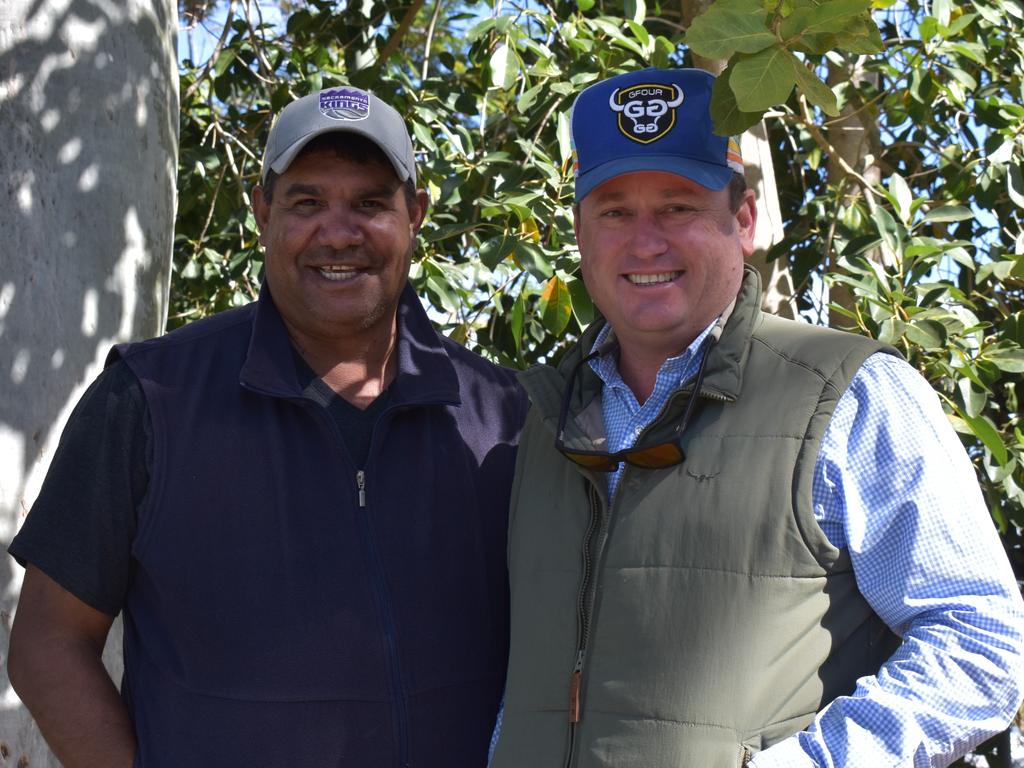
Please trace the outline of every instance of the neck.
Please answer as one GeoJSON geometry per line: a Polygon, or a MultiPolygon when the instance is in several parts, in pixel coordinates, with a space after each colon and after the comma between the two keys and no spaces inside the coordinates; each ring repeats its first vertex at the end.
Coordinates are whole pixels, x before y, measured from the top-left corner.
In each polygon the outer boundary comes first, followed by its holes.
{"type": "Polygon", "coordinates": [[[394,352],[397,338],[396,323],[393,317],[392,322],[379,331],[361,333],[339,338],[315,338],[297,333],[289,327],[289,335],[297,351],[318,377],[322,379],[334,392],[356,407],[365,409],[390,385],[397,373],[397,362],[394,352]]]}
{"type": "Polygon", "coordinates": [[[618,370],[623,381],[630,389],[641,405],[648,399],[653,391],[659,370],[668,358],[680,353],[685,347],[678,350],[663,350],[659,351],[640,348],[621,346],[618,361],[618,370]]]}

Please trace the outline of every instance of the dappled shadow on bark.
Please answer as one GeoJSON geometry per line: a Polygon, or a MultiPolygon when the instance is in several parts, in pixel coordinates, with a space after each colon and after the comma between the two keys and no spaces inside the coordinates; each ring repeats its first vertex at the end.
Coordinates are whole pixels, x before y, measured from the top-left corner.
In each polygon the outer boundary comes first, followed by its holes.
{"type": "MultiPolygon", "coordinates": [[[[0,12],[0,304],[0,537],[5,549],[31,503],[68,412],[113,342],[152,335],[162,330],[172,233],[177,134],[177,75],[174,48],[175,10],[168,0],[73,0],[69,2],[4,0],[0,12]]],[[[17,758],[19,742],[29,738],[27,721],[11,700],[5,673],[0,669],[0,725],[2,739],[17,758]]],[[[0,559],[0,661],[6,656],[7,634],[21,576],[19,567],[7,556],[0,559]]]]}

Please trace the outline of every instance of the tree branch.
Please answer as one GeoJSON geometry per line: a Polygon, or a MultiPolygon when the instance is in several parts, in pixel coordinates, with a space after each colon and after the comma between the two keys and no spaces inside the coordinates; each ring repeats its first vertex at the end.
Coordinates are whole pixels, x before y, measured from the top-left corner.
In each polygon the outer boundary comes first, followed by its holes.
{"type": "Polygon", "coordinates": [[[414,0],[412,4],[407,10],[395,31],[385,44],[380,53],[376,65],[378,69],[382,67],[387,60],[397,49],[406,33],[407,33],[415,17],[424,4],[424,0],[414,0]]]}
{"type": "Polygon", "coordinates": [[[181,100],[182,103],[187,102],[192,95],[203,81],[210,75],[223,48],[230,30],[237,0],[230,0],[226,14],[222,32],[211,55],[202,71],[195,81],[189,86],[181,100]]]}

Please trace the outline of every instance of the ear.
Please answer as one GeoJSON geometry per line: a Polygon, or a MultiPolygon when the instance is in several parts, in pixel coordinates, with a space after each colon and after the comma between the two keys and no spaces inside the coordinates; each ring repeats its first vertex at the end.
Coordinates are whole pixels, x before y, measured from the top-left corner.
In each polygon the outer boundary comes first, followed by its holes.
{"type": "Polygon", "coordinates": [[[409,211],[410,222],[412,234],[415,236],[419,231],[425,218],[426,214],[429,209],[429,195],[425,189],[416,189],[416,203],[409,211]]]}
{"type": "Polygon", "coordinates": [[[263,191],[261,186],[257,185],[253,189],[251,197],[252,202],[251,206],[253,214],[260,232],[260,240],[261,244],[265,244],[263,238],[268,226],[270,211],[270,203],[264,199],[263,191]]]}
{"type": "Polygon", "coordinates": [[[745,192],[739,207],[734,216],[738,233],[741,241],[741,248],[745,259],[750,257],[754,251],[754,238],[756,229],[757,211],[755,192],[748,188],[745,192]]]}

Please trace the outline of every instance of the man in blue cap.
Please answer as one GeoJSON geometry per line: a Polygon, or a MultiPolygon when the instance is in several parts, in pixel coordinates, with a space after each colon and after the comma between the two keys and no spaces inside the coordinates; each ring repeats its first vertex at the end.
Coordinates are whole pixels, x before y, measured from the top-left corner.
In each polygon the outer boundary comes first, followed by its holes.
{"type": "Polygon", "coordinates": [[[511,648],[503,720],[492,763],[497,768],[714,768],[804,766],[926,766],[947,764],[1008,723],[1021,701],[1023,614],[1020,595],[983,503],[970,463],[929,385],[891,348],[868,339],[763,314],[758,274],[743,263],[752,254],[757,212],[734,141],[714,134],[708,110],[714,77],[701,70],[649,70],[616,76],[583,90],[571,113],[576,165],[575,224],[585,284],[603,316],[556,368],[539,366],[521,377],[532,402],[517,462],[510,519],[511,648]]]}

